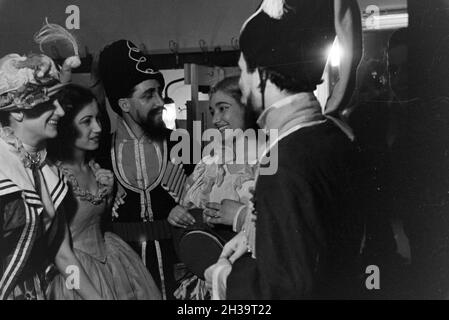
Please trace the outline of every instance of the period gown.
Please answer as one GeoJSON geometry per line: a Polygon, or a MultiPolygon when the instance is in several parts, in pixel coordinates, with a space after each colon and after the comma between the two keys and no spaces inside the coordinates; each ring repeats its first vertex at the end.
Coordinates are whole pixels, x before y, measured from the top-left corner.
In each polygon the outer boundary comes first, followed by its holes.
{"type": "MultiPolygon", "coordinates": [[[[107,214],[109,208],[106,197],[102,198],[80,189],[77,185],[76,178],[69,169],[59,166],[69,182],[71,192],[69,196],[71,210],[66,209],[73,241],[74,252],[89,276],[94,286],[104,299],[133,300],[146,300],[161,299],[161,294],[153,279],[139,257],[132,248],[127,245],[119,236],[110,232],[102,232],[101,223],[103,214],[107,214]]],[[[49,294],[50,299],[67,300],[77,300],[81,298],[77,293],[66,288],[63,276],[57,275],[50,285],[49,294]]],[[[93,161],[90,166],[93,167],[93,161]]]]}

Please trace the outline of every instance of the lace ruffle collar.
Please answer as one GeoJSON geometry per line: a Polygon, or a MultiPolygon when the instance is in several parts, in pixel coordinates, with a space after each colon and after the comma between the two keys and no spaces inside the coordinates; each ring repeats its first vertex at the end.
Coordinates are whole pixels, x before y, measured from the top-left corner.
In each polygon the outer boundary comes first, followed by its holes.
{"type": "Polygon", "coordinates": [[[36,167],[39,168],[42,166],[45,161],[47,153],[46,149],[40,150],[36,152],[29,152],[25,149],[27,149],[20,139],[15,135],[13,130],[9,127],[0,127],[0,138],[6,143],[10,146],[11,151],[17,155],[21,161],[25,168],[28,168],[32,169],[36,167]]]}

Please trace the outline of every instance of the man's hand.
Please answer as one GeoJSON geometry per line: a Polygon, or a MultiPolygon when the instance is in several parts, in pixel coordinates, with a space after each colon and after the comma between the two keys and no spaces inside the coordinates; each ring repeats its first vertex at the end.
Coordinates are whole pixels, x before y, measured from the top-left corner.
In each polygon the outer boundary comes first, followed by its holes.
{"type": "Polygon", "coordinates": [[[183,207],[179,205],[178,205],[172,209],[167,219],[168,222],[172,225],[176,227],[185,228],[190,225],[194,225],[195,221],[194,217],[183,207]]]}
{"type": "Polygon", "coordinates": [[[213,224],[233,225],[234,218],[238,211],[244,204],[236,201],[225,199],[220,204],[214,203],[209,203],[205,206],[208,208],[204,210],[204,214],[206,217],[206,222],[213,224]]]}

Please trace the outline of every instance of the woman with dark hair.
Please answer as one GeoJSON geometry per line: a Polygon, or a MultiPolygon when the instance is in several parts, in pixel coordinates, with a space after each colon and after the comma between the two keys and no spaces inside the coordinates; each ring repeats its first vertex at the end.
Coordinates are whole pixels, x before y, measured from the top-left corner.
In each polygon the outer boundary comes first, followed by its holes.
{"type": "MultiPolygon", "coordinates": [[[[151,276],[135,252],[122,240],[115,234],[101,231],[100,224],[102,215],[110,211],[111,207],[114,182],[114,177],[111,171],[103,169],[95,162],[94,153],[98,148],[101,134],[100,116],[97,102],[93,94],[87,89],[74,85],[69,85],[59,93],[58,100],[64,109],[66,115],[58,124],[59,136],[50,144],[49,153],[68,181],[70,188],[71,202],[67,209],[75,254],[89,274],[94,285],[104,299],[132,300],[137,299],[160,299],[160,293],[151,276]]],[[[64,279],[58,274],[49,287],[49,296],[54,299],[80,299],[68,289],[64,279]]]]}

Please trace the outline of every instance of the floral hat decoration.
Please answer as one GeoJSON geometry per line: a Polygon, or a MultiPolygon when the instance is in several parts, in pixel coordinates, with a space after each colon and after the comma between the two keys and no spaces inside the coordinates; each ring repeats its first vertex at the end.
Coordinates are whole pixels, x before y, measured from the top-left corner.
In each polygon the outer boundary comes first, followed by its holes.
{"type": "MultiPolygon", "coordinates": [[[[60,81],[62,76],[52,59],[44,54],[31,54],[24,56],[17,54],[9,54],[0,59],[0,111],[10,111],[31,109],[40,104],[50,100],[50,97],[60,90],[65,84],[60,81]]],[[[73,46],[75,55],[65,60],[64,65],[69,61],[72,67],[76,67],[80,65],[78,50],[78,46],[75,39],[69,32],[59,25],[51,24],[47,21],[41,30],[35,35],[34,39],[40,46],[42,51],[42,45],[48,42],[60,40],[68,42],[73,46]]]]}

